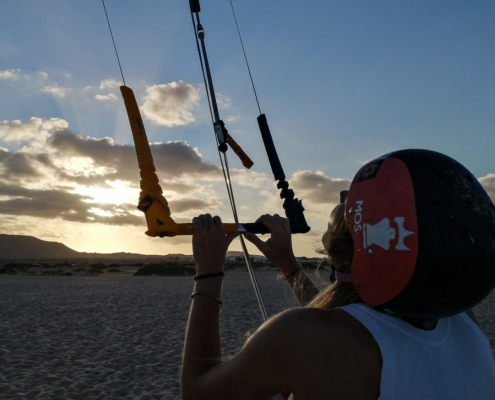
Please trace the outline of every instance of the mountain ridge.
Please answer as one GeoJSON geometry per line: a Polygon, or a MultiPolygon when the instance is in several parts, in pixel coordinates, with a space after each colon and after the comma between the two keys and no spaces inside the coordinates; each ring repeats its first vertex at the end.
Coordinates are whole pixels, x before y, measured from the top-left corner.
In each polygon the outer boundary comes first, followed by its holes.
{"type": "MultiPolygon", "coordinates": [[[[176,260],[192,260],[193,256],[180,253],[173,253],[165,255],[151,255],[136,253],[119,252],[113,253],[99,253],[79,252],[70,248],[63,243],[43,240],[33,236],[21,235],[0,234],[0,259],[5,260],[11,260],[56,259],[149,259],[176,260]]],[[[243,256],[242,252],[236,251],[228,251],[227,257],[234,257],[243,256]]]]}

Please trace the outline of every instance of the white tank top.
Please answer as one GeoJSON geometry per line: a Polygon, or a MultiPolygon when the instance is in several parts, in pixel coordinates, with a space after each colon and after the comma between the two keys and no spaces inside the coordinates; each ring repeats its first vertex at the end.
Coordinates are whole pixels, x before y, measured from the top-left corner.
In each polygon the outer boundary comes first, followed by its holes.
{"type": "Polygon", "coordinates": [[[380,400],[495,400],[495,364],[488,341],[477,325],[464,313],[448,318],[440,319],[435,329],[427,331],[416,328],[402,320],[374,310],[365,304],[360,303],[340,307],[362,323],[373,336],[381,351],[383,362],[381,374],[380,393],[380,400]]]}

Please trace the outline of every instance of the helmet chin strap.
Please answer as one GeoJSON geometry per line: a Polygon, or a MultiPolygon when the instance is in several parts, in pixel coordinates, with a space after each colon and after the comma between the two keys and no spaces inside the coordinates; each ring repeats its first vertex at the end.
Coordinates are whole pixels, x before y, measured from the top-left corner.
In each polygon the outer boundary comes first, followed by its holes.
{"type": "Polygon", "coordinates": [[[342,272],[335,270],[335,275],[336,281],[341,282],[352,283],[351,277],[350,274],[342,272]]]}

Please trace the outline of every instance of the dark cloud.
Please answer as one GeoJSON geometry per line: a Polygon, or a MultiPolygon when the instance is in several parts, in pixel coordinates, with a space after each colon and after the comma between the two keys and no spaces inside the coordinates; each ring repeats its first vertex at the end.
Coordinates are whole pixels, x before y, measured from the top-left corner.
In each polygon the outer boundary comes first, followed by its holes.
{"type": "Polygon", "coordinates": [[[206,178],[222,178],[221,168],[215,165],[210,164],[203,161],[199,153],[193,148],[183,141],[173,141],[175,142],[157,143],[152,143],[151,149],[157,170],[165,177],[179,178],[183,177],[206,178]]]}
{"type": "Polygon", "coordinates": [[[199,211],[203,213],[212,211],[217,210],[220,205],[222,204],[217,201],[211,200],[208,201],[197,199],[182,199],[178,200],[170,200],[169,203],[170,209],[172,213],[181,213],[186,211],[193,210],[199,211]]]}
{"type": "MultiPolygon", "coordinates": [[[[78,175],[59,170],[58,174],[61,179],[65,181],[74,183],[80,185],[91,187],[109,187],[107,181],[122,180],[127,181],[127,179],[123,178],[121,173],[114,172],[102,174],[94,172],[90,172],[85,175],[80,174],[78,175]]],[[[136,175],[134,179],[130,180],[131,186],[139,187],[139,172],[136,165],[136,175]]]]}
{"type": "MultiPolygon", "coordinates": [[[[0,200],[0,213],[4,216],[27,216],[48,219],[60,219],[74,222],[145,226],[144,215],[136,215],[136,204],[125,204],[116,205],[99,201],[95,203],[93,196],[74,193],[79,184],[90,189],[94,187],[103,187],[115,189],[114,181],[122,181],[136,189],[136,203],[139,193],[139,170],[134,146],[117,144],[110,138],[99,139],[72,133],[66,128],[58,128],[59,123],[47,136],[46,146],[27,147],[14,153],[0,148],[0,196],[6,196],[7,200],[0,200]]],[[[151,147],[160,183],[169,197],[186,196],[199,188],[180,180],[195,179],[222,179],[220,167],[204,162],[197,150],[182,141],[163,143],[153,143],[151,147]]],[[[172,213],[197,212],[215,212],[222,204],[214,199],[203,200],[189,197],[171,202],[172,213]]]]}
{"type": "Polygon", "coordinates": [[[129,205],[118,205],[91,203],[87,202],[92,197],[56,190],[32,190],[17,186],[0,183],[0,195],[14,197],[13,199],[0,201],[0,214],[23,216],[28,216],[51,219],[60,218],[64,220],[75,222],[96,223],[94,222],[116,225],[142,225],[144,221],[144,217],[137,217],[124,209],[135,209],[129,205]],[[90,211],[93,209],[98,209],[114,214],[111,216],[103,216],[97,215],[90,211]]]}
{"type": "Polygon", "coordinates": [[[351,181],[331,178],[325,175],[321,172],[314,173],[310,171],[301,171],[294,174],[294,175],[290,181],[290,185],[294,190],[298,198],[303,198],[308,202],[320,204],[338,203],[340,191],[349,189],[351,181]]]}
{"type": "Polygon", "coordinates": [[[5,172],[2,174],[4,178],[9,179],[16,177],[34,177],[39,175],[39,174],[33,164],[33,159],[29,155],[20,153],[15,153],[3,158],[2,162],[5,172]]]}
{"type": "MultiPolygon", "coordinates": [[[[60,130],[53,133],[48,143],[49,148],[57,151],[57,157],[86,157],[92,160],[94,165],[107,170],[105,174],[98,173],[80,174],[75,176],[69,172],[61,171],[62,176],[79,184],[101,184],[107,180],[114,180],[135,181],[139,180],[139,172],[134,145],[127,145],[115,144],[111,138],[98,139],[79,134],[74,134],[67,131],[60,130]]],[[[188,177],[221,177],[220,167],[204,162],[198,152],[184,141],[172,142],[151,144],[151,150],[159,177],[172,177],[178,179],[188,177]]]]}
{"type": "Polygon", "coordinates": [[[12,153],[4,151],[0,151],[0,163],[2,167],[2,171],[0,174],[0,178],[8,180],[17,180],[21,178],[31,178],[38,177],[41,175],[38,170],[40,166],[56,169],[47,154],[27,153],[20,152],[12,153]]]}
{"type": "Polygon", "coordinates": [[[190,185],[178,182],[172,181],[168,181],[160,180],[160,186],[162,187],[163,191],[169,191],[173,192],[177,194],[187,194],[197,190],[197,186],[190,185]]]}

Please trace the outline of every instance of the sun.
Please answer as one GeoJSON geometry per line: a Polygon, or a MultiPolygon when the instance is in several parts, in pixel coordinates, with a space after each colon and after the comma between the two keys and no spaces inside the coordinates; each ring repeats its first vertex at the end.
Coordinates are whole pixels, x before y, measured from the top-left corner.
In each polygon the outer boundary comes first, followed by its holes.
{"type": "Polygon", "coordinates": [[[128,183],[120,181],[106,181],[107,187],[92,187],[80,186],[74,192],[92,198],[90,199],[84,200],[89,203],[100,203],[117,205],[133,203],[137,204],[140,190],[134,187],[130,187],[128,183]]]}

